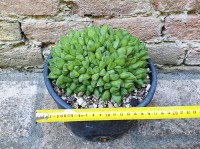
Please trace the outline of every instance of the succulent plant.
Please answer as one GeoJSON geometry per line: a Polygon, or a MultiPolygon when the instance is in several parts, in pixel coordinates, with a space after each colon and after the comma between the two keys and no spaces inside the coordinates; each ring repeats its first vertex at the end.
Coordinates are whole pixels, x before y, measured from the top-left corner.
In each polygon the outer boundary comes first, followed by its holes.
{"type": "Polygon", "coordinates": [[[147,49],[144,43],[140,41],[137,37],[130,35],[126,30],[116,29],[115,30],[110,28],[106,25],[101,26],[103,27],[94,26],[85,28],[81,31],[70,31],[68,35],[61,38],[61,40],[51,49],[52,58],[48,60],[50,73],[48,77],[51,79],[56,81],[56,85],[65,90],[68,97],[74,93],[78,93],[82,92],[88,96],[93,95],[105,101],[112,98],[117,104],[121,103],[124,96],[132,92],[135,88],[139,88],[145,83],[149,81],[147,78],[148,72],[146,67],[147,65],[147,59],[149,58],[147,49]]]}

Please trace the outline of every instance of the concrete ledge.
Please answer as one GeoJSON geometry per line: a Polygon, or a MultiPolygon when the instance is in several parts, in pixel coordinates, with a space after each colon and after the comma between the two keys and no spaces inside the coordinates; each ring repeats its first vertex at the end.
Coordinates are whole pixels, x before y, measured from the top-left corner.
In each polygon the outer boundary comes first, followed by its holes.
{"type": "MultiPolygon", "coordinates": [[[[117,139],[107,143],[91,142],[86,141],[73,135],[70,130],[63,125],[63,123],[53,123],[35,124],[34,119],[34,111],[37,109],[55,109],[56,105],[48,93],[44,86],[42,73],[4,73],[0,74],[0,98],[1,96],[0,105],[0,121],[3,123],[0,123],[0,148],[41,149],[46,148],[51,149],[58,148],[63,149],[67,148],[74,149],[79,148],[83,149],[88,148],[108,148],[131,149],[150,148],[154,149],[167,148],[191,148],[198,149],[200,146],[200,126],[199,128],[200,119],[170,120],[151,120],[139,121],[134,128],[131,129],[128,133],[117,139]]],[[[153,101],[151,105],[156,106],[183,105],[200,105],[200,78],[199,73],[186,73],[159,73],[158,78],[158,87],[153,101]]]]}

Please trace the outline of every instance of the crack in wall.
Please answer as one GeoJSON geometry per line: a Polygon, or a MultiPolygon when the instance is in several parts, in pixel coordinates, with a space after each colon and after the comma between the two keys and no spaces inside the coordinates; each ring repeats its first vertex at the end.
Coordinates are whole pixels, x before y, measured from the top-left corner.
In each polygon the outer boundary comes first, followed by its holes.
{"type": "Polygon", "coordinates": [[[185,49],[185,53],[183,61],[183,65],[184,65],[188,66],[185,64],[186,60],[186,59],[189,53],[189,52],[188,48],[186,51],[185,49]]]}
{"type": "Polygon", "coordinates": [[[22,29],[22,25],[21,22],[19,22],[20,30],[22,38],[22,41],[25,43],[29,41],[22,29]]]}

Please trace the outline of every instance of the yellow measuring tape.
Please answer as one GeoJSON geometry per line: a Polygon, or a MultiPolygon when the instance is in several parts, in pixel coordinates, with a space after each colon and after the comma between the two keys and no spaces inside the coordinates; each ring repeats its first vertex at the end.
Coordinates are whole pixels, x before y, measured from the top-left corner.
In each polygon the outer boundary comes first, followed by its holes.
{"type": "Polygon", "coordinates": [[[107,108],[85,109],[71,109],[49,110],[36,110],[36,122],[65,122],[84,121],[96,121],[117,120],[133,120],[154,119],[170,119],[191,118],[200,118],[200,106],[172,106],[170,107],[144,107],[122,108],[107,108]]]}

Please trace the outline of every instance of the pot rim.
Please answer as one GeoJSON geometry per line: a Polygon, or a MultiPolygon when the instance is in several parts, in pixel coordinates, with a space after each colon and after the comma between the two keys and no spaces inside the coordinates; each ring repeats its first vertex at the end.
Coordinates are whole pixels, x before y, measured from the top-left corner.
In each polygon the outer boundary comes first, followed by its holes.
{"type": "MultiPolygon", "coordinates": [[[[44,81],[48,91],[56,103],[62,107],[62,108],[67,109],[73,109],[70,105],[65,102],[64,101],[54,90],[51,82],[49,78],[48,77],[49,72],[48,65],[48,60],[52,58],[52,55],[50,54],[49,53],[48,57],[45,62],[44,67],[44,71],[43,73],[44,77],[44,81]]],[[[151,59],[148,59],[148,62],[151,73],[150,74],[150,84],[151,86],[147,95],[139,105],[136,106],[138,107],[144,107],[148,105],[151,101],[153,98],[157,85],[157,74],[156,69],[151,59]]]]}

